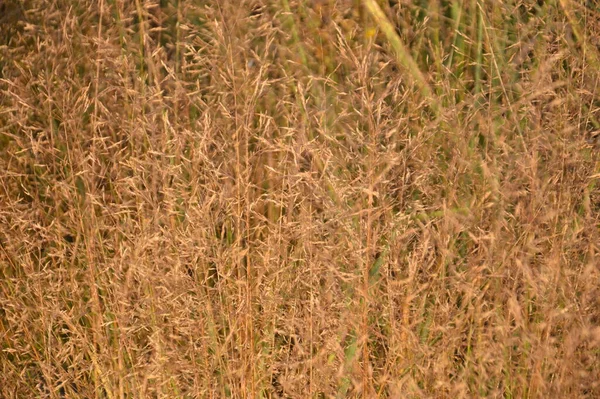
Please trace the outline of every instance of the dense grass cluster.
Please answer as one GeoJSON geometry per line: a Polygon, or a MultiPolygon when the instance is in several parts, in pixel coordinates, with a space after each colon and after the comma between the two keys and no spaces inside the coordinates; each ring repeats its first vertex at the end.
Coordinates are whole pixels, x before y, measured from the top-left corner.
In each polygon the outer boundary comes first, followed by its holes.
{"type": "Polygon", "coordinates": [[[600,8],[591,0],[469,0],[0,0],[0,398],[600,398],[600,149],[596,135],[600,130],[600,8]]]}

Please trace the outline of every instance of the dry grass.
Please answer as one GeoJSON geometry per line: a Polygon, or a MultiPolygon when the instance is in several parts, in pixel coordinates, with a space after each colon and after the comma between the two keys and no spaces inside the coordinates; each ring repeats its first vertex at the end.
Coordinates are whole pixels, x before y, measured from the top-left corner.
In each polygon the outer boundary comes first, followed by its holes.
{"type": "Polygon", "coordinates": [[[0,0],[0,397],[5,398],[528,398],[600,398],[600,156],[593,136],[599,129],[599,56],[600,10],[591,2],[568,1],[332,0],[160,0],[0,0]]]}

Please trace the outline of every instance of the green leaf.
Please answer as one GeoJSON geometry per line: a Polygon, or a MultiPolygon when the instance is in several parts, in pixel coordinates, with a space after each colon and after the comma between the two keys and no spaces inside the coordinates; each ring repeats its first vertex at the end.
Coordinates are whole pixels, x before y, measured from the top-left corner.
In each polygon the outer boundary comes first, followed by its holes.
{"type": "Polygon", "coordinates": [[[382,252],[377,258],[371,267],[369,271],[369,284],[373,284],[378,281],[380,276],[379,272],[382,265],[383,265],[385,254],[385,252],[382,252]]]}
{"type": "Polygon", "coordinates": [[[79,176],[77,176],[75,180],[75,183],[78,194],[83,198],[84,198],[86,194],[86,190],[85,185],[83,179],[79,176]]]}

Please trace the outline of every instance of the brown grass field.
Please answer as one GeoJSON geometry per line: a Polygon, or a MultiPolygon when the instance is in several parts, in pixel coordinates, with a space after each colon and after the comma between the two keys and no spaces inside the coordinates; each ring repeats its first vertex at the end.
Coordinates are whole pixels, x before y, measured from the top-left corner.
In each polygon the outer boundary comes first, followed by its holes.
{"type": "Polygon", "coordinates": [[[600,398],[600,7],[594,0],[0,0],[0,398],[33,398],[600,398]]]}

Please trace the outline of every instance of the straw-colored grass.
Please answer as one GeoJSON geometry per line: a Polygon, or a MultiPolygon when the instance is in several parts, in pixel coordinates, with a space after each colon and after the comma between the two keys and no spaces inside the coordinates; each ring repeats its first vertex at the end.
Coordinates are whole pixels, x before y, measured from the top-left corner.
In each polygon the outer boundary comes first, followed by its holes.
{"type": "Polygon", "coordinates": [[[599,113],[600,8],[587,1],[463,0],[217,0],[0,0],[0,398],[13,398],[596,398],[600,397],[600,180],[599,113]]]}

